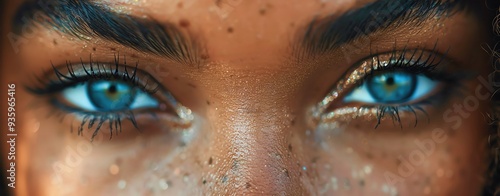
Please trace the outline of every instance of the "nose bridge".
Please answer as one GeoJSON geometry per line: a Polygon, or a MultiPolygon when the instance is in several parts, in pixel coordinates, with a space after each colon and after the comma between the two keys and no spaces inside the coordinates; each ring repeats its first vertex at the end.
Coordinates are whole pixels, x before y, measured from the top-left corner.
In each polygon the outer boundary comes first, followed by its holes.
{"type": "Polygon", "coordinates": [[[273,101],[279,97],[271,92],[264,92],[257,90],[254,95],[249,95],[244,92],[236,92],[230,95],[221,95],[220,108],[216,107],[208,110],[207,119],[215,138],[212,144],[216,155],[220,161],[219,169],[215,172],[221,182],[215,184],[211,191],[218,190],[230,193],[281,194],[289,195],[302,192],[299,177],[297,162],[288,147],[291,131],[290,122],[293,117],[290,108],[285,101],[273,101]],[[256,96],[261,93],[268,96],[256,96]]]}

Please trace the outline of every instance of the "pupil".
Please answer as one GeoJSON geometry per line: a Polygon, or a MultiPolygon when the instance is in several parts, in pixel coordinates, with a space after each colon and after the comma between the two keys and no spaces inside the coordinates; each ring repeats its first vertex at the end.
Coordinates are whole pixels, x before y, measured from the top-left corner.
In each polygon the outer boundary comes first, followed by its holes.
{"type": "Polygon", "coordinates": [[[109,87],[108,92],[112,94],[116,93],[117,89],[116,84],[113,84],[109,87]]]}
{"type": "Polygon", "coordinates": [[[391,77],[387,79],[386,82],[387,85],[394,85],[395,81],[394,82],[394,77],[391,77]]]}

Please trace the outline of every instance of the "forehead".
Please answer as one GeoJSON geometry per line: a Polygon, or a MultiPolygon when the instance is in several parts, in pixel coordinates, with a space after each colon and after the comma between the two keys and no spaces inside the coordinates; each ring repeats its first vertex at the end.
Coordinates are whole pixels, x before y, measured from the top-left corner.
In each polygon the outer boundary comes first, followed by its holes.
{"type": "Polygon", "coordinates": [[[197,39],[206,49],[212,59],[251,58],[257,55],[263,58],[271,51],[278,53],[285,52],[296,38],[305,31],[307,25],[315,18],[330,15],[340,15],[350,10],[358,8],[372,1],[364,0],[315,0],[311,1],[301,0],[246,1],[242,0],[206,0],[202,1],[196,0],[105,0],[99,2],[118,12],[123,12],[141,17],[150,17],[162,23],[171,23],[176,24],[197,39]]]}

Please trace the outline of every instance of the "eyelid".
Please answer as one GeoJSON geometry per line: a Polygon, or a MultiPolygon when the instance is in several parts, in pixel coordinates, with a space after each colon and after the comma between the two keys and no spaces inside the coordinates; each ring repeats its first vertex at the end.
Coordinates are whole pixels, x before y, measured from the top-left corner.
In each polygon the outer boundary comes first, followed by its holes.
{"type": "MultiPolygon", "coordinates": [[[[193,116],[191,110],[180,104],[168,90],[162,86],[159,81],[146,71],[139,69],[137,63],[134,68],[125,64],[119,64],[117,58],[115,63],[102,63],[91,61],[87,63],[83,62],[73,64],[68,62],[66,65],[58,66],[53,66],[52,74],[48,74],[42,79],[38,78],[40,83],[40,87],[33,88],[27,87],[28,91],[38,95],[52,95],[60,92],[66,88],[70,87],[93,80],[119,80],[125,82],[134,87],[138,88],[143,91],[158,99],[161,104],[158,110],[175,112],[176,117],[179,118],[177,124],[189,124],[193,120],[193,116]]],[[[64,109],[70,112],[75,112],[75,108],[69,107],[65,107],[64,109]]],[[[93,115],[97,112],[82,112],[83,115],[93,115]]]]}
{"type": "Polygon", "coordinates": [[[324,119],[331,119],[337,116],[342,116],[343,114],[354,113],[358,115],[373,114],[377,113],[378,108],[340,108],[331,112],[327,112],[338,100],[342,100],[347,92],[362,84],[366,77],[376,71],[396,70],[399,69],[408,71],[415,74],[420,74],[423,72],[429,72],[429,70],[435,69],[437,65],[441,64],[445,56],[433,51],[419,49],[409,50],[405,49],[400,51],[396,51],[374,55],[359,62],[354,68],[341,78],[323,100],[321,101],[310,110],[310,115],[312,118],[311,124],[316,124],[324,119]],[[424,64],[427,70],[421,70],[422,66],[415,66],[413,65],[424,64]]]}

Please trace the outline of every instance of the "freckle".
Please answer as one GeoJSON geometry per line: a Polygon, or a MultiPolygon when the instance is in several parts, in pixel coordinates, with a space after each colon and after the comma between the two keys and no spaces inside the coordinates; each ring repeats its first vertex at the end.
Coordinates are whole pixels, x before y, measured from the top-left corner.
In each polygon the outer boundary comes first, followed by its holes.
{"type": "Polygon", "coordinates": [[[96,48],[94,47],[91,49],[94,51],[96,51],[96,48]]]}
{"type": "Polygon", "coordinates": [[[249,189],[247,188],[251,188],[252,185],[248,182],[246,182],[245,187],[245,188],[249,189]]]}
{"type": "Polygon", "coordinates": [[[288,145],[288,150],[291,151],[292,151],[293,148],[291,144],[288,145]]]}
{"type": "Polygon", "coordinates": [[[113,175],[117,175],[118,174],[120,170],[118,166],[116,164],[112,164],[109,168],[109,172],[113,175]]]}
{"type": "Polygon", "coordinates": [[[294,126],[295,124],[295,119],[292,119],[290,123],[291,126],[294,126]]]}
{"type": "Polygon", "coordinates": [[[210,166],[213,162],[213,158],[211,156],[208,161],[208,163],[210,166]]]}
{"type": "Polygon", "coordinates": [[[229,176],[225,175],[221,178],[221,182],[223,183],[226,183],[228,181],[228,177],[229,176]]]}
{"type": "Polygon", "coordinates": [[[202,182],[203,184],[207,184],[205,183],[208,181],[204,180],[202,182]]]}
{"type": "Polygon", "coordinates": [[[259,12],[260,15],[265,15],[267,10],[263,8],[264,9],[260,9],[259,12]]]}
{"type": "Polygon", "coordinates": [[[179,22],[179,25],[184,28],[188,28],[190,26],[190,22],[189,21],[185,19],[181,19],[179,22]]]}
{"type": "Polygon", "coordinates": [[[295,27],[295,23],[293,22],[291,23],[290,24],[291,27],[295,27]]]}
{"type": "Polygon", "coordinates": [[[370,153],[366,153],[367,158],[369,159],[373,159],[373,154],[370,153]]]}
{"type": "Polygon", "coordinates": [[[291,177],[289,175],[289,173],[287,169],[283,169],[283,171],[287,177],[291,177]]]}
{"type": "Polygon", "coordinates": [[[234,29],[231,27],[230,26],[227,30],[228,33],[233,33],[234,29]]]}
{"type": "Polygon", "coordinates": [[[350,190],[351,187],[349,179],[345,179],[344,182],[344,187],[346,190],[350,190]]]}
{"type": "Polygon", "coordinates": [[[363,179],[359,181],[359,184],[362,188],[365,184],[365,181],[363,179]]]}
{"type": "Polygon", "coordinates": [[[313,157],[311,161],[312,163],[316,163],[319,159],[319,157],[313,157]]]}
{"type": "Polygon", "coordinates": [[[215,2],[216,6],[221,7],[222,3],[223,0],[215,0],[215,2]]]}
{"type": "Polygon", "coordinates": [[[208,105],[210,105],[211,104],[209,100],[207,100],[206,103],[208,105]]]}
{"type": "Polygon", "coordinates": [[[178,77],[174,77],[174,80],[179,80],[179,78],[178,77]]]}
{"type": "Polygon", "coordinates": [[[188,87],[189,86],[195,89],[197,88],[197,86],[191,83],[188,83],[188,87]]]}
{"type": "Polygon", "coordinates": [[[205,60],[210,58],[208,54],[202,54],[201,57],[201,59],[205,60]]]}
{"type": "Polygon", "coordinates": [[[115,51],[116,51],[116,48],[110,48],[110,50],[115,51]]]}
{"type": "Polygon", "coordinates": [[[183,3],[181,2],[180,1],[177,5],[178,8],[183,8],[183,3]]]}
{"type": "Polygon", "coordinates": [[[58,44],[56,40],[57,39],[53,39],[53,44],[56,45],[58,44]]]}

